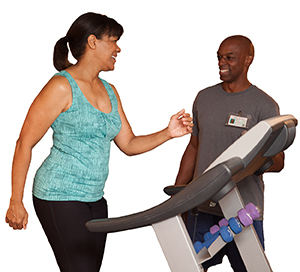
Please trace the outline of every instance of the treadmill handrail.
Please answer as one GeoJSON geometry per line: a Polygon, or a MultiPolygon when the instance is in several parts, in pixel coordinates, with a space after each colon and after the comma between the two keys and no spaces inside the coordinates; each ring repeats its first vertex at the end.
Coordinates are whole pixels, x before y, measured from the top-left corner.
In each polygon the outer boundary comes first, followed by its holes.
{"type": "Polygon", "coordinates": [[[162,221],[182,213],[200,205],[212,197],[226,185],[231,182],[232,177],[244,169],[244,164],[241,158],[237,157],[234,157],[218,165],[201,175],[177,194],[163,203],[145,211],[117,218],[101,219],[93,220],[86,223],[86,227],[93,232],[103,232],[108,233],[127,230],[151,225],[158,222],[162,221]]]}

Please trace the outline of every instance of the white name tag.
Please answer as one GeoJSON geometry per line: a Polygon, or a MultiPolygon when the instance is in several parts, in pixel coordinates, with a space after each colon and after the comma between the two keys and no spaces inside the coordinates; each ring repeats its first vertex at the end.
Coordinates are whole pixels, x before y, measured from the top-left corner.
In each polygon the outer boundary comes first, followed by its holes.
{"type": "Polygon", "coordinates": [[[248,128],[249,126],[249,122],[251,118],[251,116],[250,115],[246,115],[244,114],[240,111],[239,113],[229,113],[229,115],[228,119],[226,123],[227,126],[230,126],[242,128],[248,128]]]}

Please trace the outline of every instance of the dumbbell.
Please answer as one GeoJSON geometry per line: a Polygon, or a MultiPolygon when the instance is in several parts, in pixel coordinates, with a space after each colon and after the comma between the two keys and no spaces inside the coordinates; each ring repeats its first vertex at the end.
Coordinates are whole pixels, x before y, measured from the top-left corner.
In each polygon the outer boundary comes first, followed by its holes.
{"type": "Polygon", "coordinates": [[[260,214],[259,210],[258,209],[253,203],[250,203],[245,206],[245,209],[242,209],[238,211],[238,218],[234,217],[233,217],[228,220],[229,227],[225,225],[220,227],[219,231],[222,238],[227,243],[232,241],[233,237],[232,232],[236,234],[238,234],[242,232],[242,227],[240,223],[240,222],[246,227],[251,226],[249,225],[253,224],[253,220],[259,218],[260,214]]]}
{"type": "Polygon", "coordinates": [[[219,234],[219,232],[217,232],[213,234],[212,235],[209,231],[210,237],[206,236],[205,239],[206,239],[205,242],[201,243],[200,241],[196,241],[194,244],[194,247],[197,254],[203,247],[209,248],[212,243],[218,238],[219,234]]]}
{"type": "Polygon", "coordinates": [[[210,228],[210,233],[213,234],[219,231],[220,227],[225,226],[229,225],[228,224],[228,222],[224,217],[223,219],[219,221],[218,225],[215,225],[210,228]]]}
{"type": "Polygon", "coordinates": [[[210,232],[207,232],[204,236],[205,243],[201,243],[200,241],[195,242],[194,245],[195,250],[197,253],[204,247],[209,248],[210,245],[217,239],[220,234],[222,238],[226,243],[233,241],[233,233],[238,234],[242,231],[242,227],[241,223],[246,227],[251,225],[255,219],[259,218],[260,213],[257,207],[254,204],[250,203],[245,206],[245,208],[238,211],[238,216],[230,218],[228,221],[224,218],[219,221],[219,226],[215,225],[210,228],[210,232]]]}
{"type": "Polygon", "coordinates": [[[221,235],[222,239],[227,243],[232,241],[233,239],[233,234],[229,227],[230,226],[224,226],[224,225],[219,228],[219,231],[218,231],[213,234],[212,234],[209,232],[207,232],[204,236],[205,242],[201,243],[200,241],[196,241],[194,244],[194,247],[197,254],[203,247],[206,247],[208,249],[215,240],[221,235]]]}
{"type": "Polygon", "coordinates": [[[250,203],[246,205],[245,208],[249,213],[252,219],[255,220],[259,218],[260,216],[260,212],[258,208],[259,207],[257,207],[252,203],[250,203]]]}
{"type": "Polygon", "coordinates": [[[233,241],[233,231],[236,235],[242,231],[242,227],[239,222],[236,218],[230,218],[229,221],[225,220],[227,221],[227,225],[221,223],[221,226],[218,231],[217,231],[213,234],[210,232],[205,233],[204,238],[205,242],[203,244],[199,241],[198,241],[194,243],[194,247],[197,254],[203,247],[209,248],[212,243],[221,235],[222,239],[227,243],[233,241]]]}
{"type": "Polygon", "coordinates": [[[238,218],[242,224],[246,227],[251,226],[249,225],[253,224],[253,220],[254,220],[260,217],[260,213],[258,209],[253,203],[250,203],[246,205],[244,209],[239,210],[237,214],[238,214],[238,218]]]}

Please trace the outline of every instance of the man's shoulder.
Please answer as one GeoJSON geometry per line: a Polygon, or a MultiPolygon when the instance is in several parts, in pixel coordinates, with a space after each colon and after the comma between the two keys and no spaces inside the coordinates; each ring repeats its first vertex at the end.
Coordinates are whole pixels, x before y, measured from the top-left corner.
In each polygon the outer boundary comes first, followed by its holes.
{"type": "Polygon", "coordinates": [[[256,86],[257,85],[252,85],[253,89],[256,93],[257,98],[262,99],[264,103],[265,102],[269,101],[268,102],[277,104],[277,102],[267,93],[261,89],[256,86]]]}
{"type": "Polygon", "coordinates": [[[218,90],[222,89],[222,83],[218,83],[218,84],[213,85],[205,88],[200,91],[199,93],[202,92],[206,92],[214,90],[218,90]]]}
{"type": "Polygon", "coordinates": [[[205,88],[199,91],[196,97],[196,100],[198,97],[209,96],[213,96],[215,92],[218,92],[222,87],[222,83],[218,83],[218,84],[213,85],[205,88]]]}

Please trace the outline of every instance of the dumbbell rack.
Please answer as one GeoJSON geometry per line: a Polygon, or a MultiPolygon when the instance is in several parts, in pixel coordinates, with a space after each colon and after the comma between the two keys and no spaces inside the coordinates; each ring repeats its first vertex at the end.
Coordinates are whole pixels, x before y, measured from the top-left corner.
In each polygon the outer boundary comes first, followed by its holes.
{"type": "MultiPolygon", "coordinates": [[[[235,217],[238,211],[245,207],[244,203],[236,186],[237,182],[254,173],[260,175],[271,165],[270,163],[275,155],[286,149],[292,144],[295,137],[297,121],[291,114],[268,119],[259,123],[242,136],[220,155],[208,168],[204,173],[195,179],[188,186],[170,186],[171,193],[166,193],[173,196],[161,204],[148,210],[139,213],[121,217],[88,221],[86,227],[93,232],[104,232],[108,233],[127,230],[152,225],[172,272],[203,272],[202,263],[216,254],[226,243],[220,236],[207,248],[203,248],[197,254],[182,219],[181,214],[209,200],[220,205],[225,218],[235,217]]],[[[248,272],[272,272],[271,268],[253,226],[243,228],[242,232],[234,236],[235,241],[248,272]]]]}
{"type": "MultiPolygon", "coordinates": [[[[172,272],[180,272],[184,271],[193,272],[202,272],[204,271],[201,264],[211,258],[222,248],[227,244],[220,235],[209,247],[210,248],[203,247],[199,253],[196,252],[193,245],[181,216],[177,216],[152,225],[172,272]]],[[[244,227],[241,233],[237,235],[233,234],[234,240],[238,248],[245,265],[248,271],[271,272],[272,270],[260,242],[253,225],[246,227],[244,227]]],[[[235,187],[227,196],[222,199],[219,203],[223,211],[226,210],[223,217],[228,218],[235,217],[237,213],[236,208],[239,206],[241,210],[245,207],[243,202],[237,189],[235,187]]]]}

